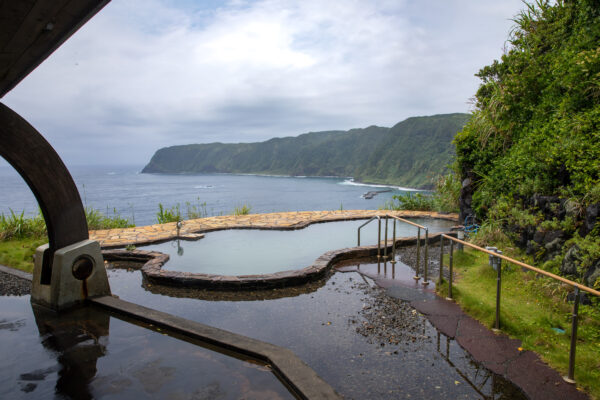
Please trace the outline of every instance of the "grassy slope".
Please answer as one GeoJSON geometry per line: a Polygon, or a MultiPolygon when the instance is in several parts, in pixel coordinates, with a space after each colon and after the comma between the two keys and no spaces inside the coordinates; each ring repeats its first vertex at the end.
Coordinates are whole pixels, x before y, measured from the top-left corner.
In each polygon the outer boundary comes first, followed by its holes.
{"type": "Polygon", "coordinates": [[[28,238],[24,239],[19,239],[0,241],[0,264],[22,270],[31,273],[33,270],[33,256],[36,248],[45,243],[47,243],[47,238],[28,238]]]}
{"type": "MultiPolygon", "coordinates": [[[[544,361],[565,375],[568,369],[569,346],[570,342],[572,303],[566,303],[564,297],[567,289],[549,278],[538,277],[532,272],[525,272],[512,264],[508,269],[504,264],[502,278],[501,305],[501,329],[509,335],[522,341],[524,349],[533,351],[540,355],[544,361]],[[566,333],[558,333],[551,328],[562,328],[566,333]]],[[[489,327],[493,326],[495,318],[496,280],[496,273],[488,264],[488,255],[466,249],[463,253],[455,252],[454,264],[457,277],[453,285],[453,296],[465,311],[489,327]]],[[[584,306],[580,305],[575,375],[578,384],[588,390],[595,399],[600,399],[600,311],[597,306],[584,306]]],[[[443,295],[447,294],[447,282],[441,289],[443,295]]]]}

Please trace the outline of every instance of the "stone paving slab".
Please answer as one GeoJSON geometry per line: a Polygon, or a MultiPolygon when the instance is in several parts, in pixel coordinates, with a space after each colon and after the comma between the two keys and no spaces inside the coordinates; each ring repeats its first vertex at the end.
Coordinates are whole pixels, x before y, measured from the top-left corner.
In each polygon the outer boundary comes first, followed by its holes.
{"type": "MultiPolygon", "coordinates": [[[[313,223],[365,219],[378,215],[392,215],[404,218],[435,218],[458,221],[458,214],[443,214],[435,212],[410,211],[368,210],[337,210],[333,211],[315,211],[285,212],[234,216],[233,215],[209,217],[182,221],[182,226],[178,235],[189,237],[193,235],[217,230],[230,229],[272,229],[291,230],[303,228],[313,223]]],[[[128,228],[90,231],[90,239],[98,241],[103,249],[122,247],[130,244],[137,245],[154,243],[171,240],[177,238],[177,223],[170,223],[128,228]]]]}

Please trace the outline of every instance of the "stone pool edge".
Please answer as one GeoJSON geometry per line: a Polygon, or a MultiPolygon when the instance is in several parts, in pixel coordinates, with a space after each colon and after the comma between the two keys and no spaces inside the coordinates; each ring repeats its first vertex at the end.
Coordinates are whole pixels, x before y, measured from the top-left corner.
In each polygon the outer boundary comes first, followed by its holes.
{"type": "MultiPolygon", "coordinates": [[[[170,257],[166,254],[154,251],[138,250],[110,249],[101,251],[106,262],[117,261],[145,263],[140,269],[144,278],[150,283],[169,286],[191,288],[215,290],[254,290],[279,288],[299,285],[318,280],[325,277],[332,269],[336,263],[346,260],[376,256],[378,251],[378,245],[365,246],[339,249],[326,252],[317,258],[310,266],[300,269],[283,271],[267,274],[232,276],[167,270],[161,269],[170,257]]],[[[416,237],[396,238],[396,247],[415,245],[417,241],[416,237]]],[[[429,238],[429,243],[437,243],[442,233],[432,234],[429,238]]],[[[386,251],[391,254],[392,246],[391,239],[386,251]]],[[[380,249],[383,253],[386,248],[383,244],[380,249]]],[[[423,238],[420,243],[425,243],[423,238]]],[[[445,234],[456,235],[447,232],[445,234]]]]}
{"type": "Polygon", "coordinates": [[[334,211],[310,211],[270,213],[260,214],[216,216],[182,221],[181,228],[178,233],[176,223],[159,224],[137,227],[90,231],[90,239],[98,241],[103,249],[111,249],[133,245],[138,246],[159,243],[179,238],[184,240],[191,235],[221,230],[232,229],[294,230],[301,229],[315,223],[357,220],[386,215],[395,216],[403,218],[426,218],[441,219],[458,222],[458,214],[452,213],[447,214],[435,212],[402,210],[398,211],[384,210],[336,210],[334,211]]]}

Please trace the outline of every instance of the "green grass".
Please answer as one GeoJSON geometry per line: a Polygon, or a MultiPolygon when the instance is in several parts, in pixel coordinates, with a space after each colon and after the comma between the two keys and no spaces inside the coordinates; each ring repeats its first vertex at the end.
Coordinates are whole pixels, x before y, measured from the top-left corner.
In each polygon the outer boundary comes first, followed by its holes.
{"type": "Polygon", "coordinates": [[[235,206],[232,214],[236,216],[242,215],[246,215],[250,214],[251,208],[252,207],[246,204],[242,204],[244,205],[236,206],[235,206]]]}
{"type": "Polygon", "coordinates": [[[31,273],[33,270],[33,255],[35,252],[36,248],[43,244],[47,243],[47,238],[25,238],[23,239],[15,239],[0,241],[0,264],[22,270],[31,273]]]}
{"type": "MultiPolygon", "coordinates": [[[[558,282],[531,272],[525,272],[518,266],[503,263],[500,318],[501,330],[513,337],[521,340],[523,349],[536,352],[550,365],[564,375],[567,375],[570,341],[572,304],[565,301],[568,290],[558,282]],[[566,333],[557,333],[551,328],[562,328],[566,333]]],[[[453,284],[453,296],[463,310],[489,327],[493,327],[495,319],[496,281],[497,273],[488,264],[488,255],[471,249],[463,252],[455,252],[454,267],[456,274],[453,284]]],[[[584,388],[596,399],[600,399],[600,301],[593,299],[594,304],[590,306],[580,305],[575,370],[575,378],[578,385],[584,388]]],[[[440,288],[441,295],[447,295],[448,286],[446,281],[440,288]]],[[[507,253],[512,257],[519,259],[521,255],[510,249],[507,253]]],[[[445,265],[448,265],[447,255],[445,265]]]]}

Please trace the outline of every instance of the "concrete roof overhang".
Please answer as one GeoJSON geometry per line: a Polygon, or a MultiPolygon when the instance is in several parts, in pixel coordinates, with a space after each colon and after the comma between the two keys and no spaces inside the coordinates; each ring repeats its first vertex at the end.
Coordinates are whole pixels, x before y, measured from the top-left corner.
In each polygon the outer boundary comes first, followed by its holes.
{"type": "Polygon", "coordinates": [[[74,33],[107,4],[111,0],[0,0],[0,99],[40,64],[74,33]]]}

